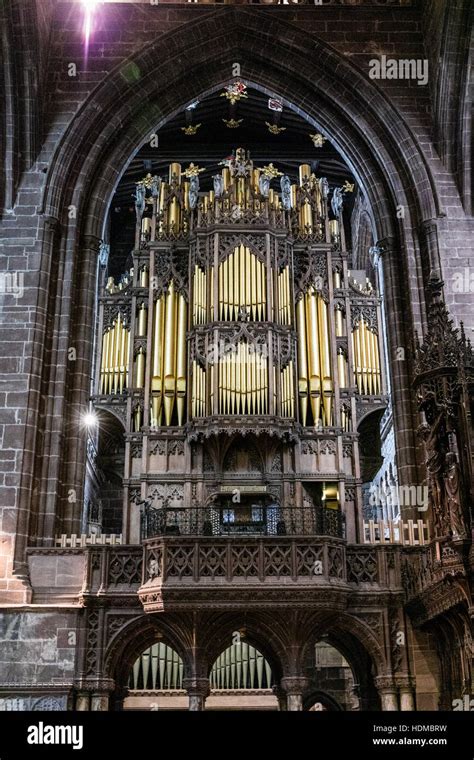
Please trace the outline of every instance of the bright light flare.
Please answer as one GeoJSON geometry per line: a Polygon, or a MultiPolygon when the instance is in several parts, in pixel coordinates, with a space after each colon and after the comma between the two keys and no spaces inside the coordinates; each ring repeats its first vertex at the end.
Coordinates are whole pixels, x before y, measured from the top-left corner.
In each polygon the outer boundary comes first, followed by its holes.
{"type": "Polygon", "coordinates": [[[100,0],[81,0],[84,10],[84,19],[83,30],[86,48],[87,50],[92,32],[93,26],[93,20],[94,14],[99,4],[100,0]]]}
{"type": "Polygon", "coordinates": [[[95,428],[98,424],[98,418],[96,414],[92,412],[88,412],[83,415],[83,416],[82,420],[85,427],[90,428],[95,428]]]}

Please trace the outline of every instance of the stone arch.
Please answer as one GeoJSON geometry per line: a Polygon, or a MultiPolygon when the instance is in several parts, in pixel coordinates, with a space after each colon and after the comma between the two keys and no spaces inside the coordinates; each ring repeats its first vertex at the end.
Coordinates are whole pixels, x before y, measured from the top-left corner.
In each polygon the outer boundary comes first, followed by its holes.
{"type": "MultiPolygon", "coordinates": [[[[140,86],[127,82],[119,65],[89,97],[70,123],[58,145],[49,168],[43,206],[44,217],[42,274],[47,278],[51,260],[58,255],[59,266],[70,273],[74,282],[83,284],[71,294],[70,281],[60,285],[56,302],[61,305],[63,324],[68,324],[82,358],[55,387],[57,393],[69,394],[68,415],[74,416],[88,394],[93,339],[90,328],[94,310],[94,287],[98,245],[108,207],[122,172],[147,137],[198,95],[206,95],[221,87],[231,76],[231,63],[245,56],[245,81],[270,95],[278,92],[288,107],[298,111],[310,124],[329,135],[356,175],[368,199],[378,239],[384,246],[388,270],[387,308],[391,311],[391,345],[408,345],[409,320],[405,318],[408,307],[414,324],[421,325],[424,319],[423,284],[431,268],[439,268],[437,248],[427,249],[422,257],[416,231],[420,224],[437,216],[441,210],[433,177],[414,134],[381,90],[336,50],[263,9],[226,7],[206,14],[193,24],[192,38],[187,28],[180,27],[138,51],[127,61],[140,71],[140,86]],[[402,203],[409,211],[406,219],[395,220],[395,208],[402,203]],[[69,204],[77,207],[77,220],[67,218],[69,204]],[[409,306],[402,299],[409,293],[409,306]],[[403,250],[403,257],[397,257],[397,249],[403,250]]],[[[81,504],[85,443],[76,436],[64,436],[63,453],[59,450],[61,435],[56,435],[58,449],[50,452],[52,461],[56,456],[63,462],[62,482],[75,487],[81,504]]],[[[408,374],[402,362],[393,362],[393,388],[396,429],[409,431],[410,389],[408,374]]],[[[32,364],[48,385],[47,366],[67,365],[64,345],[53,347],[45,358],[38,339],[32,364]]],[[[29,532],[30,494],[26,487],[21,495],[16,561],[22,565],[29,532]]],[[[414,483],[415,442],[405,431],[399,458],[400,477],[414,483]]],[[[74,508],[65,507],[64,530],[76,531],[81,517],[74,508]]],[[[54,493],[55,473],[46,472],[39,493],[54,493]]],[[[35,429],[38,400],[33,397],[26,422],[35,429]]],[[[38,316],[38,336],[44,331],[43,316],[38,316]]],[[[43,454],[38,450],[36,466],[37,471],[43,454]]],[[[35,508],[45,511],[44,503],[35,508]]]]}
{"type": "Polygon", "coordinates": [[[356,617],[347,613],[330,614],[324,623],[309,620],[305,627],[306,631],[302,628],[301,663],[307,660],[310,647],[319,640],[326,638],[334,647],[340,651],[351,666],[355,675],[360,678],[367,663],[367,657],[373,667],[375,676],[387,675],[390,669],[381,643],[368,624],[356,617]]]}
{"type": "Polygon", "coordinates": [[[108,641],[104,657],[104,674],[106,678],[112,679],[115,685],[115,691],[118,696],[127,688],[129,674],[134,662],[145,650],[159,639],[176,651],[183,661],[185,677],[192,672],[192,635],[183,624],[183,620],[173,619],[169,616],[162,616],[158,619],[149,615],[140,615],[119,629],[108,641]]]}
{"type": "Polygon", "coordinates": [[[273,615],[262,612],[258,613],[249,613],[244,610],[209,616],[200,632],[201,639],[205,644],[202,649],[208,676],[218,656],[228,648],[236,632],[240,632],[243,640],[255,647],[264,657],[270,665],[273,674],[277,682],[281,679],[282,675],[288,667],[287,660],[290,641],[287,637],[284,625],[273,615]]]}

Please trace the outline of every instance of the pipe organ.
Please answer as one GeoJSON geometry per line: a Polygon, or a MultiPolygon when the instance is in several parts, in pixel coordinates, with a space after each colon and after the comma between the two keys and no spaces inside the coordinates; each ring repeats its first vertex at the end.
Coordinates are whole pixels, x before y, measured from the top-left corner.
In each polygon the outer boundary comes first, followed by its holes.
{"type": "MultiPolygon", "coordinates": [[[[281,468],[261,476],[279,480],[273,491],[282,507],[289,498],[288,484],[280,481],[287,466],[295,481],[323,477],[332,469],[339,500],[345,471],[358,502],[357,426],[359,415],[384,406],[384,366],[380,351],[380,299],[364,273],[353,269],[346,247],[342,208],[328,203],[329,187],[326,179],[315,177],[309,165],[301,165],[293,181],[272,165],[256,167],[245,149],[238,149],[220,164],[206,189],[200,188],[200,166],[171,163],[166,178],[148,175],[137,183],[137,226],[132,268],[117,282],[104,271],[99,313],[100,343],[94,404],[119,416],[124,423],[127,448],[125,509],[130,533],[138,530],[131,516],[143,500],[159,507],[168,503],[168,477],[182,496],[183,503],[207,503],[210,487],[217,495],[226,476],[221,463],[207,464],[214,478],[212,487],[203,483],[203,470],[209,438],[250,435],[260,440],[280,440],[284,451],[281,468]],[[169,450],[180,440],[188,455],[170,465],[169,450]],[[338,438],[353,452],[350,466],[338,459],[343,449],[336,446],[338,438]]],[[[294,504],[306,498],[300,488],[292,498],[294,504]]]]}

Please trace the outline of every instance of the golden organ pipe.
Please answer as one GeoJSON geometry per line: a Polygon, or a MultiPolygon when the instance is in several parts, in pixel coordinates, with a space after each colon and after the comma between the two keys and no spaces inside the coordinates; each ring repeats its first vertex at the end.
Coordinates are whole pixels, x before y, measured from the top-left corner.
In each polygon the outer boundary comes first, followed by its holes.
{"type": "Polygon", "coordinates": [[[347,383],[346,360],[343,350],[339,349],[337,358],[338,374],[338,378],[340,387],[343,388],[347,387],[347,383]]]}
{"type": "Polygon", "coordinates": [[[314,420],[314,424],[317,425],[320,415],[320,408],[321,402],[320,393],[321,389],[320,366],[319,348],[318,325],[317,302],[317,296],[312,287],[306,297],[307,301],[307,344],[309,379],[310,402],[314,420]]]}
{"type": "Polygon", "coordinates": [[[174,398],[176,386],[175,368],[176,352],[176,301],[173,281],[171,281],[166,298],[166,317],[165,330],[164,353],[164,399],[165,421],[166,425],[170,425],[174,406],[174,398]]]}
{"type": "Polygon", "coordinates": [[[340,272],[337,268],[334,272],[333,279],[334,288],[336,289],[340,289],[341,287],[341,276],[340,272]]]}
{"type": "Polygon", "coordinates": [[[114,349],[115,327],[115,322],[113,322],[111,326],[109,331],[108,350],[108,359],[107,363],[108,365],[107,388],[107,392],[108,394],[112,393],[113,385],[113,377],[114,355],[114,349]]]}
{"type": "Polygon", "coordinates": [[[375,372],[376,386],[375,391],[378,395],[381,391],[381,377],[380,364],[379,343],[378,334],[374,332],[374,348],[375,368],[375,372]]]}
{"type": "Polygon", "coordinates": [[[329,223],[330,238],[332,243],[339,243],[340,238],[339,227],[339,221],[337,220],[330,220],[329,223]]]}
{"type": "Polygon", "coordinates": [[[147,288],[148,288],[149,282],[149,273],[148,268],[146,265],[141,269],[140,274],[140,287],[147,288]]]}
{"type": "Polygon", "coordinates": [[[336,336],[340,337],[344,335],[343,313],[341,308],[336,307],[335,312],[335,324],[336,336]]]}
{"type": "Polygon", "coordinates": [[[114,352],[114,382],[113,387],[114,393],[117,393],[119,386],[119,382],[120,370],[119,371],[120,362],[121,331],[122,326],[120,313],[117,318],[115,329],[114,352]]]}
{"type": "Polygon", "coordinates": [[[121,337],[120,356],[119,362],[120,364],[119,371],[119,392],[122,393],[126,382],[126,354],[127,332],[124,324],[122,327],[121,337]]]}
{"type": "Polygon", "coordinates": [[[102,337],[101,363],[100,374],[100,394],[104,393],[105,377],[106,365],[107,344],[108,334],[107,330],[105,330],[102,337]]]}
{"type": "Polygon", "coordinates": [[[246,253],[245,248],[242,244],[240,247],[239,254],[240,260],[239,264],[240,274],[240,305],[244,307],[246,306],[246,253]]]}
{"type": "Polygon", "coordinates": [[[165,296],[161,296],[155,303],[153,346],[152,371],[152,407],[153,413],[152,415],[154,424],[158,425],[162,405],[163,383],[162,369],[163,357],[163,347],[165,312],[165,296]]]}
{"type": "Polygon", "coordinates": [[[138,313],[138,336],[142,337],[146,336],[147,332],[147,323],[148,311],[146,305],[143,303],[140,307],[138,313]]]}
{"type": "Polygon", "coordinates": [[[354,349],[356,376],[356,380],[359,392],[361,394],[363,393],[362,384],[362,360],[361,353],[360,336],[359,325],[358,323],[352,334],[353,338],[354,349]]]}
{"type": "Polygon", "coordinates": [[[223,269],[223,289],[224,295],[224,320],[230,319],[230,308],[229,301],[230,297],[229,290],[229,276],[230,260],[230,256],[222,263],[223,269]]]}
{"type": "Polygon", "coordinates": [[[224,320],[224,300],[223,296],[224,288],[224,279],[223,277],[224,263],[221,263],[218,267],[218,296],[219,316],[219,320],[224,320]]]}
{"type": "Polygon", "coordinates": [[[140,348],[137,354],[136,359],[136,388],[138,389],[144,387],[145,369],[145,355],[142,348],[140,348]]]}
{"type": "Polygon", "coordinates": [[[298,386],[302,422],[303,426],[306,425],[307,411],[308,378],[307,355],[306,321],[305,308],[305,298],[304,296],[297,302],[297,320],[298,342],[298,367],[299,371],[298,386]]]}
{"type": "Polygon", "coordinates": [[[367,394],[367,354],[366,347],[365,326],[365,322],[363,318],[359,321],[359,337],[361,348],[362,372],[362,380],[363,394],[367,394]]]}
{"type": "Polygon", "coordinates": [[[375,393],[374,388],[375,383],[374,370],[374,362],[373,343],[372,338],[373,334],[368,323],[367,322],[366,331],[367,354],[368,360],[368,393],[371,394],[375,393]]]}
{"type": "Polygon", "coordinates": [[[321,368],[323,399],[322,399],[325,418],[325,424],[330,426],[332,413],[332,384],[331,361],[329,338],[329,332],[327,306],[323,298],[319,294],[318,299],[319,335],[320,345],[321,368]]]}
{"type": "Polygon", "coordinates": [[[183,294],[178,295],[178,316],[177,353],[176,371],[177,379],[176,385],[177,401],[178,425],[182,426],[184,419],[186,383],[186,303],[183,294]]]}

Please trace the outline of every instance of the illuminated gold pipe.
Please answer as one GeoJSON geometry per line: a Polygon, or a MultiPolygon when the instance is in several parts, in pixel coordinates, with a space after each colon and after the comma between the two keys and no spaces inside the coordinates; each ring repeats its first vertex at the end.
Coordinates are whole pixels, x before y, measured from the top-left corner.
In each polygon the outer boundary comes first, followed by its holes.
{"type": "Polygon", "coordinates": [[[223,262],[218,267],[218,296],[219,316],[219,320],[224,320],[224,301],[223,294],[224,290],[223,267],[223,262]]]}
{"type": "Polygon", "coordinates": [[[158,425],[159,418],[161,412],[163,389],[163,345],[164,333],[165,311],[165,296],[161,296],[155,303],[154,323],[152,369],[152,381],[151,385],[152,391],[152,423],[158,425]]]}
{"type": "Polygon", "coordinates": [[[251,391],[250,398],[250,414],[256,414],[256,402],[257,396],[256,387],[255,354],[255,350],[250,357],[250,387],[251,391]]]}
{"type": "Polygon", "coordinates": [[[229,257],[222,262],[221,266],[223,270],[223,303],[224,307],[223,318],[224,322],[230,318],[229,301],[228,279],[229,257]]]}
{"type": "Polygon", "coordinates": [[[361,348],[362,380],[362,392],[364,395],[368,393],[367,382],[367,356],[366,347],[365,326],[365,322],[362,317],[359,323],[359,336],[361,348]]]}
{"type": "Polygon", "coordinates": [[[191,415],[194,419],[196,416],[196,362],[197,361],[193,360],[192,365],[191,388],[191,415]]]}
{"type": "MultiPolygon", "coordinates": [[[[214,322],[214,267],[211,267],[209,271],[209,311],[207,308],[207,301],[206,304],[206,320],[210,318],[214,322]]],[[[212,378],[212,372],[211,375],[212,378]]]]}
{"type": "Polygon", "coordinates": [[[139,389],[144,387],[145,369],[145,356],[144,352],[142,348],[140,348],[137,354],[136,359],[136,381],[135,388],[139,389]]]}
{"type": "Polygon", "coordinates": [[[341,287],[341,274],[339,270],[335,268],[333,275],[333,280],[334,288],[336,289],[340,289],[341,287]]]}
{"type": "Polygon", "coordinates": [[[226,167],[224,167],[222,171],[223,183],[223,187],[224,191],[228,191],[230,189],[231,181],[230,168],[226,167]]]}
{"type": "Polygon", "coordinates": [[[291,188],[291,205],[293,209],[295,209],[297,205],[297,185],[292,183],[291,188]]]}
{"type": "Polygon", "coordinates": [[[277,285],[278,310],[278,321],[280,324],[283,322],[282,303],[282,292],[281,273],[276,271],[277,285]]]}
{"type": "Polygon", "coordinates": [[[321,398],[320,394],[321,390],[320,365],[318,329],[317,296],[312,287],[306,297],[307,301],[307,312],[306,316],[307,336],[307,347],[309,378],[310,402],[314,420],[314,424],[317,425],[320,415],[321,398]]]}
{"type": "Polygon", "coordinates": [[[247,392],[247,367],[249,348],[248,344],[243,344],[241,372],[241,383],[242,405],[242,414],[246,414],[247,392]]]}
{"type": "Polygon", "coordinates": [[[146,336],[147,332],[147,323],[148,311],[146,306],[143,302],[139,308],[138,313],[138,330],[137,335],[141,337],[146,336]]]}
{"type": "Polygon", "coordinates": [[[306,426],[307,410],[308,380],[307,351],[306,324],[305,303],[304,295],[297,303],[296,311],[297,321],[298,343],[298,389],[300,401],[301,415],[302,426],[306,426]]]}
{"type": "Polygon", "coordinates": [[[294,420],[295,414],[295,373],[293,363],[293,358],[290,362],[290,415],[294,420]]]}
{"type": "Polygon", "coordinates": [[[165,423],[168,427],[171,423],[175,397],[176,385],[175,367],[176,361],[176,300],[173,280],[170,282],[166,299],[165,339],[164,344],[164,397],[165,423]]]}
{"type": "Polygon", "coordinates": [[[130,356],[130,342],[131,334],[130,329],[126,330],[125,351],[125,384],[127,388],[131,385],[130,374],[131,361],[130,356]]]}
{"type": "Polygon", "coordinates": [[[290,273],[288,265],[285,269],[286,296],[286,303],[287,317],[286,322],[289,326],[291,323],[291,300],[290,277],[290,273]]]}
{"type": "Polygon", "coordinates": [[[239,291],[240,287],[239,266],[239,257],[240,249],[236,248],[232,254],[233,267],[231,277],[232,275],[233,301],[233,314],[232,319],[235,320],[238,318],[238,313],[240,302],[240,295],[239,291]]]}
{"type": "Polygon", "coordinates": [[[344,329],[343,315],[342,308],[336,306],[335,313],[335,324],[336,336],[339,337],[343,336],[345,334],[344,329]]]}
{"type": "Polygon", "coordinates": [[[338,220],[329,220],[329,227],[330,237],[331,243],[335,244],[339,244],[340,239],[339,222],[338,220]]]}
{"type": "Polygon", "coordinates": [[[126,380],[126,355],[127,335],[127,331],[124,325],[122,326],[121,339],[120,351],[119,364],[119,392],[122,393],[123,392],[126,380]]]}
{"type": "Polygon", "coordinates": [[[256,320],[257,299],[256,280],[256,272],[257,260],[254,254],[250,253],[250,289],[251,294],[250,298],[251,312],[251,316],[252,322],[256,320]]]}
{"type": "Polygon", "coordinates": [[[148,288],[149,284],[149,273],[148,268],[146,265],[141,268],[140,273],[140,287],[147,288],[148,288]]]}
{"type": "Polygon", "coordinates": [[[182,426],[184,419],[186,383],[186,301],[181,293],[178,297],[178,315],[177,319],[178,323],[177,342],[176,379],[177,406],[178,420],[178,425],[182,426]]]}
{"type": "Polygon", "coordinates": [[[375,339],[375,359],[376,371],[377,393],[381,393],[381,370],[380,361],[379,342],[379,338],[377,333],[374,337],[375,339]]]}
{"type": "Polygon", "coordinates": [[[245,308],[246,304],[246,250],[244,246],[240,245],[239,255],[240,261],[239,260],[240,278],[240,306],[245,308]]]}
{"type": "Polygon", "coordinates": [[[321,371],[323,399],[322,399],[326,425],[331,425],[332,415],[332,394],[333,386],[332,382],[331,361],[327,305],[322,297],[318,295],[318,316],[320,349],[321,371]]]}
{"type": "Polygon", "coordinates": [[[268,410],[268,360],[264,355],[263,360],[263,390],[264,396],[263,394],[264,413],[266,414],[268,410]]]}
{"type": "Polygon", "coordinates": [[[113,392],[117,394],[119,387],[120,369],[119,371],[120,363],[120,355],[121,339],[122,325],[120,313],[119,312],[117,319],[115,329],[114,354],[113,372],[114,374],[113,392]]]}
{"type": "Polygon", "coordinates": [[[337,358],[338,374],[338,378],[339,384],[341,388],[347,388],[347,362],[341,347],[338,352],[337,358]]]}
{"type": "Polygon", "coordinates": [[[249,318],[251,314],[251,260],[251,255],[250,250],[246,247],[244,247],[245,277],[245,305],[248,311],[249,318]]]}
{"type": "Polygon", "coordinates": [[[370,329],[370,326],[366,322],[365,337],[366,348],[367,364],[367,391],[370,396],[374,393],[374,375],[373,366],[374,362],[373,349],[372,336],[373,334],[370,329]]]}
{"type": "Polygon", "coordinates": [[[362,365],[361,348],[360,335],[359,324],[357,324],[352,334],[353,335],[354,351],[355,360],[356,380],[358,388],[359,393],[362,394],[363,393],[362,380],[362,365]]]}
{"type": "Polygon", "coordinates": [[[102,341],[101,355],[100,370],[100,376],[99,391],[102,395],[103,391],[105,378],[105,369],[107,338],[107,330],[103,332],[102,341]]]}

